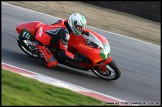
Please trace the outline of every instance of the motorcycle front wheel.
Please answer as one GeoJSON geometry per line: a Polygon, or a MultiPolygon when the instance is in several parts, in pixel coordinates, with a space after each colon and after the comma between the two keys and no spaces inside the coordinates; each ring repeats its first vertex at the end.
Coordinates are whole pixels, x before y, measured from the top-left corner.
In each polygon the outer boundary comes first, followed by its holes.
{"type": "Polygon", "coordinates": [[[102,71],[98,68],[92,68],[91,71],[99,77],[103,79],[110,80],[116,80],[121,76],[121,72],[117,64],[112,60],[109,64],[105,65],[105,66],[107,70],[108,71],[102,71]]]}

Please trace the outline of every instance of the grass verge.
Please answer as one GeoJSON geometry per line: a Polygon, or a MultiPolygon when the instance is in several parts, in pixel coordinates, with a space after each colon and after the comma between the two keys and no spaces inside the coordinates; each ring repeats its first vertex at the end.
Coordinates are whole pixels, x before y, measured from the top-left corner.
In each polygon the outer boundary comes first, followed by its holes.
{"type": "Polygon", "coordinates": [[[73,105],[71,106],[78,105],[76,106],[87,105],[96,105],[94,106],[103,105],[102,102],[102,101],[89,97],[76,93],[70,90],[58,87],[53,86],[48,84],[43,83],[36,80],[25,77],[2,69],[2,73],[1,71],[2,77],[2,85],[1,83],[2,88],[1,95],[2,93],[1,99],[2,97],[2,106],[25,106],[23,105],[30,106],[32,105],[39,106],[37,105],[41,106],[45,105],[50,106],[66,106],[73,105]]]}

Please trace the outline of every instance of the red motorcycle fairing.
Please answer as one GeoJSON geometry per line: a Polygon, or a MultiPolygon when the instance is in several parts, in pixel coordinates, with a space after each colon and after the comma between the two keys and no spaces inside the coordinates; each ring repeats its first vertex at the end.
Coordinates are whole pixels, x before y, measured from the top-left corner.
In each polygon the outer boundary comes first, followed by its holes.
{"type": "MultiPolygon", "coordinates": [[[[100,54],[101,50],[102,49],[92,48],[94,47],[89,47],[86,43],[85,38],[81,35],[75,36],[72,32],[70,35],[70,39],[68,43],[70,53],[71,51],[72,53],[74,49],[78,49],[76,50],[83,55],[85,55],[87,57],[92,61],[93,65],[94,65],[99,62],[103,61],[103,59],[100,54]]],[[[92,31],[87,29],[87,31],[93,34],[102,42],[102,44],[108,43],[108,42],[105,37],[103,37],[96,33],[92,31]]],[[[106,59],[109,60],[111,59],[106,59]]]]}
{"type": "Polygon", "coordinates": [[[35,37],[35,35],[37,28],[44,25],[42,22],[36,21],[31,21],[29,22],[21,23],[16,27],[16,31],[20,34],[24,28],[25,29],[28,31],[35,37]]]}

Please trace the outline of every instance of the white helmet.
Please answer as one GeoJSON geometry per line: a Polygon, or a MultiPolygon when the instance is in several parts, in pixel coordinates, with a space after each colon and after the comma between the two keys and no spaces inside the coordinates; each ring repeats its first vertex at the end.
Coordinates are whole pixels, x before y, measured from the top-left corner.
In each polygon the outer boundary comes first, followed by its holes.
{"type": "Polygon", "coordinates": [[[78,13],[74,13],[69,17],[68,22],[68,23],[71,29],[75,35],[78,35],[82,33],[83,29],[81,28],[84,28],[86,25],[86,20],[84,16],[78,13]]]}

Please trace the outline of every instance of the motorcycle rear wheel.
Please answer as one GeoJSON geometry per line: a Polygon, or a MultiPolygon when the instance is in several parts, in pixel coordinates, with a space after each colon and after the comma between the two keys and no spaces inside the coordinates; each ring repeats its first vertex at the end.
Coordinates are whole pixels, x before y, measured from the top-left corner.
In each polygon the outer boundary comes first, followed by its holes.
{"type": "Polygon", "coordinates": [[[33,42],[29,40],[20,40],[23,42],[24,42],[29,49],[29,50],[24,47],[20,41],[17,41],[18,43],[18,45],[23,52],[29,56],[35,58],[39,58],[39,55],[36,53],[37,50],[33,42]],[[35,50],[36,50],[36,51],[32,51],[35,50]]]}
{"type": "Polygon", "coordinates": [[[106,65],[106,67],[107,71],[105,72],[104,70],[104,72],[97,68],[94,68],[90,70],[99,77],[103,79],[110,80],[116,80],[121,76],[121,72],[117,64],[112,60],[109,64],[106,65]]]}

